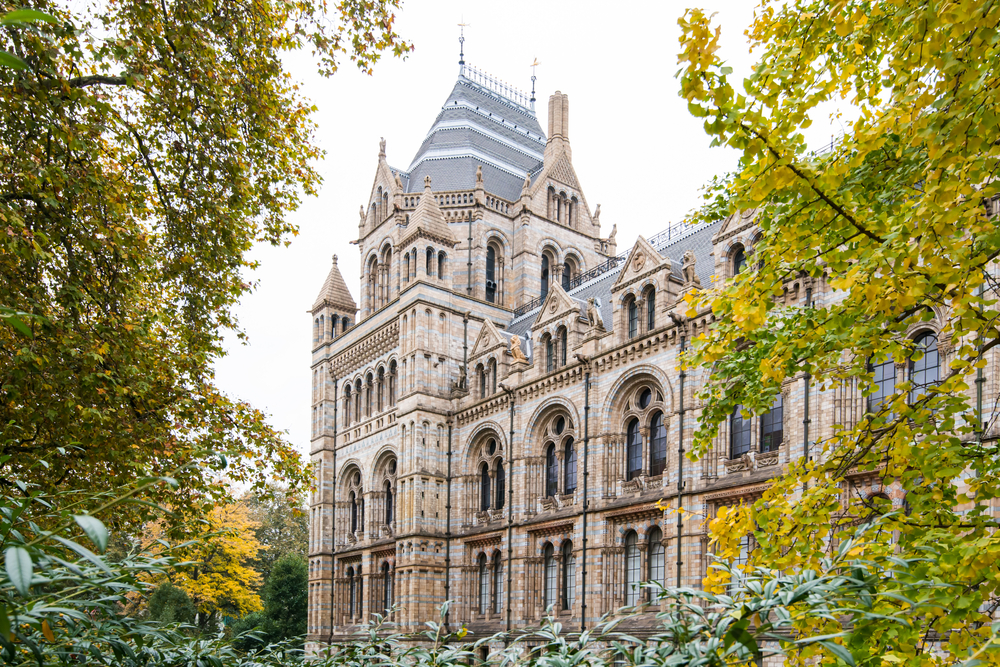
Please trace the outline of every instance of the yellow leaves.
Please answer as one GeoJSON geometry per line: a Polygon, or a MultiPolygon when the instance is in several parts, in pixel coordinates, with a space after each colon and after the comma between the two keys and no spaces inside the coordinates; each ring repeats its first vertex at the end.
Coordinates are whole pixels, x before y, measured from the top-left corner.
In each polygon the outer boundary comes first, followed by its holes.
{"type": "Polygon", "coordinates": [[[42,632],[48,642],[54,642],[55,638],[52,630],[47,620],[42,620],[41,624],[42,632]]]}

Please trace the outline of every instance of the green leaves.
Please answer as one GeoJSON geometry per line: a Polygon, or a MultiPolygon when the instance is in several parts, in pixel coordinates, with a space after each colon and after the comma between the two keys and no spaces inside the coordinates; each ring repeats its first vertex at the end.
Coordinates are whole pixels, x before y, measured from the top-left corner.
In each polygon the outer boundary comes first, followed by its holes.
{"type": "Polygon", "coordinates": [[[51,24],[57,24],[57,19],[51,15],[34,9],[20,9],[8,12],[0,17],[0,26],[9,26],[21,23],[43,22],[51,24]]]}
{"type": "Polygon", "coordinates": [[[31,556],[25,548],[18,546],[10,546],[5,551],[5,567],[7,576],[14,587],[22,596],[28,597],[32,580],[33,568],[31,556]]]}
{"type": "Polygon", "coordinates": [[[107,548],[109,535],[107,530],[103,523],[95,517],[88,515],[74,515],[74,519],[77,523],[102,554],[107,548]]]}

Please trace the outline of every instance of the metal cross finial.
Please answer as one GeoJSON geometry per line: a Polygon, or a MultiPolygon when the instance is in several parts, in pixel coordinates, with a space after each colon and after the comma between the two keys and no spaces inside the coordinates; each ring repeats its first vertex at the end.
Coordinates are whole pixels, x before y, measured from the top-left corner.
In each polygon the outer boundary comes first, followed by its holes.
{"type": "Polygon", "coordinates": [[[464,27],[470,27],[471,25],[464,22],[464,15],[462,21],[458,25],[460,28],[460,58],[459,65],[465,65],[464,56],[464,27]]]}
{"type": "Polygon", "coordinates": [[[532,88],[530,101],[531,105],[531,109],[534,110],[535,102],[535,85],[536,79],[535,68],[541,64],[536,57],[531,65],[532,71],[531,82],[532,80],[532,88]]]}

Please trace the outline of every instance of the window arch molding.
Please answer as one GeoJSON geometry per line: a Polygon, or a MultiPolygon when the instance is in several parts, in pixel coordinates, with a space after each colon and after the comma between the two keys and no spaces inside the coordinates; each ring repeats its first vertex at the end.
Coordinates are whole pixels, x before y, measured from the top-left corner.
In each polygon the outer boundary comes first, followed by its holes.
{"type": "Polygon", "coordinates": [[[630,399],[636,396],[636,391],[641,385],[660,390],[662,397],[662,410],[667,417],[674,412],[674,390],[669,377],[659,368],[650,364],[640,364],[620,376],[609,389],[606,401],[602,409],[592,406],[591,417],[606,432],[623,433],[627,419],[626,415],[639,416],[630,404],[630,399]]]}
{"type": "MultiPolygon", "coordinates": [[[[535,453],[537,457],[545,454],[545,443],[556,440],[556,444],[564,443],[563,433],[558,440],[546,435],[557,417],[562,414],[567,420],[567,431],[575,437],[578,442],[582,440],[582,435],[577,433],[576,429],[581,428],[582,420],[575,405],[570,401],[560,396],[552,396],[545,400],[535,410],[526,422],[526,433],[530,434],[531,442],[537,443],[535,453]]],[[[591,420],[596,412],[592,407],[591,420]]]]}
{"type": "Polygon", "coordinates": [[[506,461],[506,450],[498,428],[481,426],[473,435],[471,441],[473,443],[469,450],[470,464],[469,468],[475,491],[475,512],[480,513],[490,510],[496,511],[505,508],[510,488],[506,461]]]}
{"type": "Polygon", "coordinates": [[[623,391],[620,399],[618,428],[623,442],[623,476],[627,481],[642,476],[655,476],[662,474],[667,465],[669,448],[670,409],[668,396],[656,382],[650,379],[642,379],[634,382],[623,391]],[[657,435],[657,447],[663,450],[657,452],[657,461],[654,467],[652,444],[657,435]],[[662,431],[653,433],[654,424],[662,427],[662,431]]]}
{"type": "Polygon", "coordinates": [[[543,476],[541,494],[543,498],[562,496],[577,489],[579,459],[578,446],[581,437],[578,432],[577,425],[567,411],[557,408],[548,411],[545,420],[541,422],[535,442],[540,442],[540,454],[544,457],[543,476]],[[567,485],[571,479],[576,485],[569,491],[567,485]],[[573,466],[572,476],[567,466],[570,462],[573,466]]]}

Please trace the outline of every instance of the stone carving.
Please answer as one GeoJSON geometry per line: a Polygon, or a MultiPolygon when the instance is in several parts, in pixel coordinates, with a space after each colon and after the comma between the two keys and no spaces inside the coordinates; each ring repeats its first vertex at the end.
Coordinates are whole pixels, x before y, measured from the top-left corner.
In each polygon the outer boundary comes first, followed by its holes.
{"type": "MultiPolygon", "coordinates": [[[[608,238],[609,243],[616,243],[617,225],[614,223],[611,232],[608,238]]],[[[600,207],[598,204],[598,217],[600,212],[600,207]]]]}
{"type": "Polygon", "coordinates": [[[598,203],[592,216],[593,222],[598,225],[600,224],[601,205],[602,204],[598,203]]]}
{"type": "Polygon", "coordinates": [[[379,158],[386,158],[386,140],[382,136],[379,143],[379,158]]]}
{"type": "Polygon", "coordinates": [[[401,179],[398,173],[396,173],[395,176],[395,183],[397,187],[401,190],[402,190],[403,186],[401,179]]]}
{"type": "Polygon", "coordinates": [[[700,287],[700,280],[695,270],[695,266],[696,260],[693,251],[689,250],[684,253],[682,267],[681,271],[685,286],[693,286],[700,287]]]}
{"type": "Polygon", "coordinates": [[[633,268],[635,272],[641,271],[645,263],[646,259],[645,254],[641,252],[637,252],[634,257],[633,264],[633,268]]]}
{"type": "Polygon", "coordinates": [[[515,334],[510,338],[510,352],[513,357],[515,362],[527,362],[527,358],[522,349],[521,348],[521,341],[519,336],[515,334]]]}
{"type": "Polygon", "coordinates": [[[757,454],[759,453],[751,450],[738,458],[725,462],[727,473],[733,473],[747,471],[754,471],[760,468],[774,466],[778,464],[779,456],[777,451],[757,454]]]}
{"type": "Polygon", "coordinates": [[[476,185],[477,189],[483,187],[483,178],[482,169],[481,165],[477,166],[476,179],[476,185]]]}
{"type": "Polygon", "coordinates": [[[587,315],[591,329],[603,331],[604,329],[604,325],[597,306],[596,299],[593,297],[589,297],[587,303],[587,315]]]}
{"type": "Polygon", "coordinates": [[[363,205],[360,205],[359,210],[359,226],[363,226],[365,223],[366,217],[363,205]]]}
{"type": "Polygon", "coordinates": [[[624,481],[622,487],[622,492],[625,493],[641,492],[644,488],[643,480],[640,476],[631,480],[624,481]]]}

